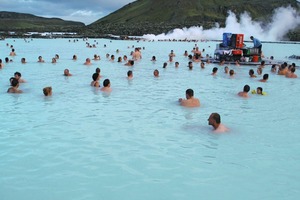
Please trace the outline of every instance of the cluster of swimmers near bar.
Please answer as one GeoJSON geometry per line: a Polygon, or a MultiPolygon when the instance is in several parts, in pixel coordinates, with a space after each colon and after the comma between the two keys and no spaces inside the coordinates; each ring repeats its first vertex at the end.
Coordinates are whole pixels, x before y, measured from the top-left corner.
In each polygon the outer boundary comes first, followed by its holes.
{"type": "MultiPolygon", "coordinates": [[[[295,73],[296,67],[295,63],[288,65],[286,62],[280,65],[271,65],[271,73],[282,75],[288,78],[298,78],[295,73]]],[[[205,63],[201,59],[205,49],[200,51],[196,43],[190,55],[186,50],[183,55],[184,56],[189,58],[188,67],[192,71],[194,63],[200,63],[200,68],[205,69],[205,63]]],[[[103,81],[103,85],[101,88],[99,81],[102,76],[100,74],[100,68],[96,68],[95,72],[92,76],[92,82],[89,84],[93,87],[100,88],[101,91],[110,93],[112,91],[110,81],[108,78],[103,81]]],[[[200,107],[200,102],[198,98],[194,97],[194,91],[191,89],[186,89],[186,98],[179,98],[179,102],[181,106],[190,107],[200,107]]],[[[214,127],[214,132],[227,132],[229,129],[221,123],[221,116],[217,113],[212,113],[208,119],[208,124],[214,127]]],[[[11,87],[6,91],[9,93],[23,93],[19,88],[20,83],[27,82],[22,78],[21,72],[15,72],[13,77],[9,79],[11,87]]],[[[128,60],[127,56],[119,57],[117,61],[120,62],[126,62],[125,66],[134,66],[135,61],[142,59],[141,48],[135,48],[135,50],[131,52],[132,59],[128,60]]],[[[245,85],[242,91],[238,92],[237,95],[244,98],[248,98],[250,89],[250,85],[245,85]]],[[[169,61],[163,64],[163,68],[166,68],[168,64],[174,62],[175,53],[172,49],[169,55],[169,61]]],[[[228,66],[224,66],[224,73],[229,75],[230,77],[234,77],[235,73],[233,69],[229,69],[228,66]]],[[[52,87],[46,87],[42,89],[44,96],[52,96],[52,87]]],[[[251,94],[266,95],[261,86],[256,89],[251,91],[251,94]]],[[[265,61],[261,61],[261,63],[257,69],[257,74],[260,75],[265,67],[265,61]]],[[[259,81],[262,82],[267,82],[270,75],[266,73],[259,81]]],[[[128,69],[127,76],[128,80],[133,79],[133,71],[128,69]]],[[[9,56],[13,57],[16,56],[16,52],[12,45],[10,45],[11,51],[9,56]]],[[[249,74],[250,78],[256,78],[256,76],[253,69],[249,69],[249,74]]],[[[218,71],[218,67],[213,67],[211,75],[216,76],[218,71]]],[[[63,73],[64,76],[72,76],[69,69],[65,69],[63,73]]],[[[112,61],[116,60],[115,59],[114,55],[106,54],[106,58],[112,61]]],[[[91,59],[87,57],[84,65],[92,65],[91,59]]],[[[52,59],[51,63],[55,63],[59,58],[58,53],[52,59]]],[[[157,68],[153,72],[154,77],[159,77],[159,72],[157,68]]],[[[95,44],[91,45],[86,41],[87,48],[96,48],[95,44]]],[[[44,63],[42,56],[38,56],[38,61],[36,62],[44,63]]],[[[100,56],[95,54],[93,60],[101,60],[100,56]]],[[[5,63],[14,62],[6,56],[5,63]]],[[[0,70],[5,66],[0,58],[0,70]]],[[[20,63],[25,64],[26,63],[26,59],[22,58],[20,63]]],[[[224,61],[220,61],[219,66],[225,65],[224,61]]],[[[175,62],[175,67],[179,68],[179,62],[175,62]]],[[[156,61],[156,57],[153,55],[151,61],[156,61]]],[[[77,61],[77,57],[75,54],[72,59],[77,61]]],[[[205,61],[209,64],[209,58],[205,61]]],[[[238,61],[234,65],[239,66],[238,61]]],[[[117,48],[116,53],[120,52],[117,48]]],[[[7,44],[8,48],[9,44],[7,44]]]]}

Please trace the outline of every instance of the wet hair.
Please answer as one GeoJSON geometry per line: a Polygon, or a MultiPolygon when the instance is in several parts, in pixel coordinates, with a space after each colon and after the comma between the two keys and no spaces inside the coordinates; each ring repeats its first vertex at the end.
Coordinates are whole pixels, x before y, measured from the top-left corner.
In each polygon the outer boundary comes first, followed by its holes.
{"type": "Polygon", "coordinates": [[[5,59],[5,62],[9,62],[9,58],[7,56],[5,59]]]}
{"type": "Polygon", "coordinates": [[[229,72],[229,73],[231,76],[234,75],[234,70],[232,68],[229,72]]]}
{"type": "Polygon", "coordinates": [[[195,96],[194,95],[194,91],[191,89],[187,89],[186,92],[186,94],[190,96],[191,97],[195,96]]]}
{"type": "Polygon", "coordinates": [[[274,63],[271,68],[273,69],[277,67],[276,66],[274,63]]]}
{"type": "Polygon", "coordinates": [[[166,62],[164,63],[163,64],[163,68],[166,68],[168,64],[166,62]]]}
{"type": "Polygon", "coordinates": [[[218,70],[217,66],[216,68],[215,66],[212,71],[214,73],[216,73],[218,70]]]}
{"type": "Polygon", "coordinates": [[[191,59],[194,57],[192,55],[188,55],[188,58],[191,59]]]}
{"type": "Polygon", "coordinates": [[[94,73],[92,76],[92,78],[95,82],[99,76],[99,74],[98,73],[94,73]]]}
{"type": "Polygon", "coordinates": [[[250,69],[249,72],[250,75],[253,75],[254,74],[254,70],[252,69],[250,69]]]}
{"type": "Polygon", "coordinates": [[[216,123],[219,124],[221,123],[221,118],[219,114],[217,113],[212,113],[212,119],[215,120],[216,123]]]}
{"type": "Polygon", "coordinates": [[[43,92],[45,96],[48,96],[52,90],[52,87],[45,87],[44,89],[43,87],[43,92]]]}
{"type": "Polygon", "coordinates": [[[263,77],[264,80],[267,80],[269,76],[269,74],[264,74],[263,77]]]}
{"type": "Polygon", "coordinates": [[[109,79],[105,79],[103,82],[103,86],[106,87],[110,84],[110,80],[109,79]]]}
{"type": "Polygon", "coordinates": [[[130,70],[127,72],[127,75],[128,77],[132,75],[133,72],[130,70]]]}
{"type": "Polygon", "coordinates": [[[263,92],[263,88],[261,87],[257,87],[257,90],[261,90],[259,91],[263,92]]]}
{"type": "Polygon", "coordinates": [[[250,90],[250,86],[249,85],[245,85],[243,89],[244,92],[249,92],[250,90]]]}
{"type": "Polygon", "coordinates": [[[152,60],[156,60],[156,57],[154,56],[152,56],[152,60]]]}
{"type": "Polygon", "coordinates": [[[95,72],[99,74],[101,70],[99,69],[101,68],[96,68],[95,72]]]}
{"type": "Polygon", "coordinates": [[[12,78],[10,79],[11,85],[11,86],[16,87],[19,83],[18,79],[14,78],[12,78]]]}
{"type": "Polygon", "coordinates": [[[294,73],[296,69],[294,68],[296,67],[292,67],[291,70],[292,73],[294,73]]]}
{"type": "Polygon", "coordinates": [[[19,72],[15,72],[14,75],[16,76],[17,74],[17,76],[21,77],[21,73],[19,72]]]}

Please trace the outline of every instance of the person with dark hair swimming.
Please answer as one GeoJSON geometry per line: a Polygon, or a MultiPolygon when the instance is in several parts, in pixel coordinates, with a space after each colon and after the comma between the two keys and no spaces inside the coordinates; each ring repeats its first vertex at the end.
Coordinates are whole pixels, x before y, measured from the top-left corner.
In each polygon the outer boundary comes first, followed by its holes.
{"type": "Polygon", "coordinates": [[[250,97],[248,95],[248,93],[250,90],[250,86],[249,85],[245,85],[243,89],[244,90],[240,92],[239,91],[238,96],[246,98],[250,97]]]}
{"type": "Polygon", "coordinates": [[[102,86],[101,91],[106,92],[110,92],[113,90],[109,87],[111,86],[110,81],[109,79],[105,79],[103,82],[103,88],[102,86]]]}
{"type": "Polygon", "coordinates": [[[180,97],[178,101],[180,102],[180,105],[187,107],[198,107],[200,106],[200,102],[199,99],[195,98],[194,95],[194,91],[191,89],[187,89],[186,92],[186,99],[181,98],[180,97]]]}
{"type": "Polygon", "coordinates": [[[127,73],[127,79],[131,80],[132,78],[133,80],[133,73],[130,69],[127,73]]]}
{"type": "Polygon", "coordinates": [[[90,85],[94,87],[100,87],[99,81],[100,77],[99,73],[94,73],[92,76],[93,81],[92,81],[90,85]]]}
{"type": "Polygon", "coordinates": [[[45,87],[44,89],[43,87],[43,92],[45,96],[52,96],[52,87],[45,87]]]}
{"type": "Polygon", "coordinates": [[[216,76],[217,74],[218,68],[216,67],[215,66],[212,70],[212,74],[210,75],[216,76]]]}
{"type": "Polygon", "coordinates": [[[25,83],[26,81],[20,77],[22,76],[20,72],[16,72],[15,71],[14,76],[18,81],[20,83],[25,83]]]}
{"type": "Polygon", "coordinates": [[[24,92],[22,90],[18,89],[19,85],[19,83],[18,79],[14,78],[12,78],[10,79],[11,85],[11,86],[7,91],[7,93],[20,93],[24,92]]]}
{"type": "Polygon", "coordinates": [[[219,114],[217,113],[212,113],[208,119],[208,124],[212,126],[214,128],[214,132],[219,133],[226,132],[230,130],[226,127],[226,126],[221,123],[221,118],[219,114]]]}
{"type": "Polygon", "coordinates": [[[263,91],[263,88],[261,87],[257,87],[257,89],[256,90],[252,90],[252,92],[250,93],[254,94],[263,95],[267,95],[267,93],[263,91]]]}
{"type": "Polygon", "coordinates": [[[69,70],[70,69],[65,69],[64,72],[64,74],[62,75],[67,76],[72,76],[72,75],[69,70]]]}
{"type": "Polygon", "coordinates": [[[258,81],[262,82],[266,82],[268,80],[269,76],[269,74],[264,74],[263,77],[264,78],[258,81]]]}
{"type": "Polygon", "coordinates": [[[125,64],[123,65],[128,66],[134,66],[134,60],[127,60],[129,61],[125,64]]]}
{"type": "Polygon", "coordinates": [[[297,74],[295,74],[295,72],[296,68],[294,67],[292,67],[291,70],[291,72],[286,74],[286,78],[297,78],[297,74]]]}

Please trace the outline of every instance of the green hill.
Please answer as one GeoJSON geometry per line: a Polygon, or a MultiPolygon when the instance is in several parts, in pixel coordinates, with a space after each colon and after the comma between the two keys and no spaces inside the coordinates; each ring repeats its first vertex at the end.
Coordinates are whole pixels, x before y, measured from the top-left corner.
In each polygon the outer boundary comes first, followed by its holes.
{"type": "Polygon", "coordinates": [[[85,27],[84,23],[79,22],[67,21],[57,18],[46,18],[35,16],[35,15],[19,13],[2,11],[0,13],[0,31],[18,31],[22,32],[31,31],[38,31],[42,32],[51,31],[65,31],[63,32],[70,31],[76,31],[80,29],[81,28],[85,27]]]}
{"type": "Polygon", "coordinates": [[[299,3],[295,0],[250,0],[196,0],[138,0],[127,5],[105,17],[95,22],[88,26],[90,33],[99,34],[111,33],[117,35],[142,35],[148,33],[156,34],[165,33],[176,28],[190,27],[197,25],[202,26],[205,28],[212,28],[217,21],[222,26],[224,26],[229,9],[238,15],[246,11],[249,12],[253,20],[267,21],[275,9],[282,6],[286,6],[290,5],[298,10],[299,10],[299,3]]]}

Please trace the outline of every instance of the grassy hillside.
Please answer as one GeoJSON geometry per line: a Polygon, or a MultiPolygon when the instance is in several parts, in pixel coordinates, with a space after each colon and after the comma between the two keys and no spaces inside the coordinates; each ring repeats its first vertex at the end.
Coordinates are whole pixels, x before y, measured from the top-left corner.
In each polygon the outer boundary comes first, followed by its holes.
{"type": "Polygon", "coordinates": [[[215,22],[224,25],[229,9],[238,15],[246,11],[250,14],[253,19],[267,21],[277,7],[290,5],[299,10],[299,3],[295,0],[251,0],[253,1],[245,0],[163,0],[139,0],[125,6],[122,8],[99,20],[88,26],[90,32],[98,33],[109,33],[119,35],[142,35],[146,33],[150,33],[157,34],[170,31],[175,28],[190,27],[190,26],[199,25],[209,28],[215,25],[215,22]]]}
{"type": "Polygon", "coordinates": [[[82,28],[86,26],[83,23],[70,21],[65,21],[61,19],[55,18],[45,18],[36,16],[29,14],[18,13],[12,12],[6,12],[2,11],[1,13],[0,11],[0,31],[55,31],[72,31],[79,30],[79,28],[82,28]]]}

